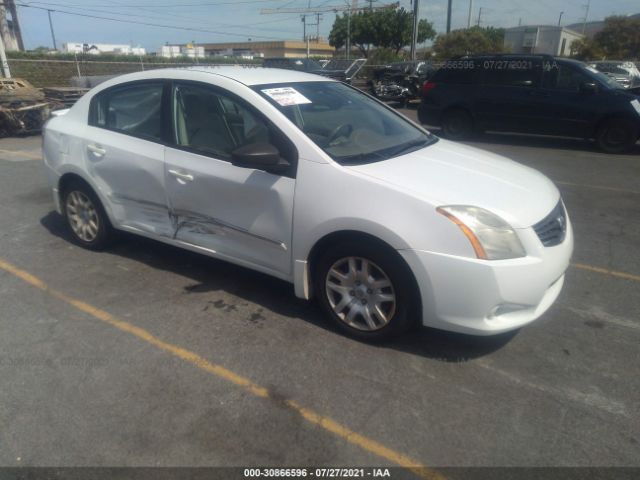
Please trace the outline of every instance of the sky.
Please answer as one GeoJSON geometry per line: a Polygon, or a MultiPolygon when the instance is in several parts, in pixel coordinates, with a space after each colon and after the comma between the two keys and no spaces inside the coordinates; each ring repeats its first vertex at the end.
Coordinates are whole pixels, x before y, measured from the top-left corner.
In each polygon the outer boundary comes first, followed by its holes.
{"type": "MultiPolygon", "coordinates": [[[[257,40],[303,39],[301,15],[291,13],[261,14],[261,9],[296,8],[344,5],[352,0],[65,0],[46,0],[42,1],[16,0],[25,47],[31,49],[40,46],[53,47],[46,9],[52,10],[51,15],[58,47],[65,42],[129,44],[144,47],[150,52],[165,44],[194,42],[198,43],[257,40]],[[122,22],[122,20],[157,24],[161,27],[122,22]],[[87,17],[87,15],[121,20],[117,21],[87,17]],[[169,27],[181,27],[195,30],[185,30],[169,27]]],[[[477,23],[480,6],[482,7],[481,26],[505,27],[532,24],[557,24],[561,11],[563,25],[581,22],[585,15],[585,4],[590,0],[472,0],[472,23],[477,23]]],[[[600,20],[610,15],[623,15],[640,13],[640,0],[591,0],[588,20],[600,20]]],[[[420,17],[433,22],[437,33],[445,32],[447,0],[420,0],[420,17]]],[[[467,27],[469,0],[453,0],[452,29],[467,27]]],[[[320,36],[327,37],[335,18],[335,12],[323,13],[320,23],[320,36]]],[[[400,6],[411,9],[411,0],[400,0],[400,6]]],[[[373,0],[374,6],[389,3],[393,0],[373,0]]],[[[359,0],[358,6],[368,6],[369,0],[359,0]]],[[[314,23],[316,18],[307,18],[308,24],[314,23]]],[[[316,26],[309,26],[314,33],[316,26]]]]}

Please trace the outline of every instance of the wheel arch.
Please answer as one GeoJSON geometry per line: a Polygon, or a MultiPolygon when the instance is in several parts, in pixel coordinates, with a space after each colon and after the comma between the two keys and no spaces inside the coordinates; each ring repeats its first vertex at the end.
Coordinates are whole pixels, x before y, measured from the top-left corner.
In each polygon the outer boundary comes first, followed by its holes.
{"type": "Polygon", "coordinates": [[[107,203],[105,202],[99,189],[94,186],[91,182],[78,172],[72,170],[64,173],[59,177],[57,184],[57,193],[61,208],[60,214],[64,212],[64,193],[67,188],[74,183],[80,183],[91,189],[95,194],[100,202],[102,208],[106,214],[111,225],[114,224],[112,215],[107,203]]]}
{"type": "Polygon", "coordinates": [[[622,111],[617,111],[602,115],[594,124],[593,128],[591,131],[589,138],[596,138],[598,132],[601,127],[608,121],[615,119],[622,119],[630,121],[636,124],[636,129],[640,135],[640,121],[628,112],[622,111]]]}
{"type": "Polygon", "coordinates": [[[359,230],[338,230],[329,233],[318,239],[311,248],[307,256],[306,262],[307,274],[304,276],[305,290],[309,294],[306,296],[310,299],[315,296],[313,280],[318,261],[323,253],[336,244],[348,242],[367,242],[385,250],[395,257],[407,274],[413,290],[413,295],[415,303],[413,315],[415,315],[417,324],[421,324],[422,310],[422,300],[421,291],[416,278],[412,270],[406,261],[391,244],[376,236],[359,230]]]}

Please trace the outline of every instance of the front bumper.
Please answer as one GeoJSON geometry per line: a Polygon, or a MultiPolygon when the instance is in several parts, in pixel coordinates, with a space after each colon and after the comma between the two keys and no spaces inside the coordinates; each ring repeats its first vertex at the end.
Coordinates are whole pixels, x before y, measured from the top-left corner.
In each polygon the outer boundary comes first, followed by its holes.
{"type": "Polygon", "coordinates": [[[421,293],[422,307],[422,321],[425,326],[451,331],[476,335],[491,335],[517,329],[539,318],[556,301],[564,282],[564,274],[569,265],[573,249],[573,233],[568,221],[566,236],[561,244],[551,247],[544,247],[532,228],[517,230],[528,255],[522,258],[496,261],[491,261],[460,257],[419,250],[403,250],[399,251],[414,273],[421,293]]]}

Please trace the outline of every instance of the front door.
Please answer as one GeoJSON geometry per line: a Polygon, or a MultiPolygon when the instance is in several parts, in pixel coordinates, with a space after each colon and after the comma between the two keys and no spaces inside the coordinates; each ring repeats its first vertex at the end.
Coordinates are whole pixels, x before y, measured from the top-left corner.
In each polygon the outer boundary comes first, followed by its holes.
{"type": "Polygon", "coordinates": [[[545,64],[543,85],[541,90],[547,97],[547,105],[543,111],[545,116],[543,123],[545,127],[545,133],[579,137],[588,137],[591,133],[591,127],[595,122],[597,114],[602,108],[606,108],[607,98],[594,92],[585,92],[581,89],[581,85],[595,82],[584,71],[577,67],[563,62],[551,61],[545,64]]]}
{"type": "Polygon", "coordinates": [[[540,111],[547,99],[539,91],[542,74],[540,61],[536,60],[518,60],[502,59],[498,57],[483,60],[479,67],[480,86],[477,88],[475,109],[478,125],[485,130],[508,131],[512,132],[535,133],[539,123],[540,111]]]}
{"type": "Polygon", "coordinates": [[[173,145],[167,148],[165,157],[167,194],[175,239],[213,251],[220,256],[286,277],[291,271],[291,246],[293,203],[295,184],[295,149],[281,133],[263,116],[239,97],[213,86],[189,82],[177,82],[172,86],[171,101],[172,105],[173,145]],[[231,152],[237,148],[252,143],[272,143],[293,164],[290,172],[281,175],[231,164],[231,152]]]}

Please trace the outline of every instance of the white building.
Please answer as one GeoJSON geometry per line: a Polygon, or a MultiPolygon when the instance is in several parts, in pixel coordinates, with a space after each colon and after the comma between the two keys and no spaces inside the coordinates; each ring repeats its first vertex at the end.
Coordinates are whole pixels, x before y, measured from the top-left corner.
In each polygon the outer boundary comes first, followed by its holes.
{"type": "Polygon", "coordinates": [[[506,29],[505,33],[504,42],[505,49],[511,53],[522,54],[547,54],[555,56],[569,56],[571,52],[571,44],[576,40],[584,38],[583,35],[565,27],[557,26],[539,26],[522,26],[506,29]]]}
{"type": "Polygon", "coordinates": [[[185,57],[194,58],[205,58],[205,51],[203,46],[198,46],[190,44],[186,45],[164,45],[159,48],[157,52],[158,56],[161,56],[167,58],[185,57]]]}
{"type": "Polygon", "coordinates": [[[72,42],[64,43],[63,42],[61,50],[64,53],[77,53],[99,54],[104,53],[120,55],[135,55],[137,56],[146,55],[146,50],[141,47],[134,47],[129,45],[117,44],[82,43],[72,42]]]}

